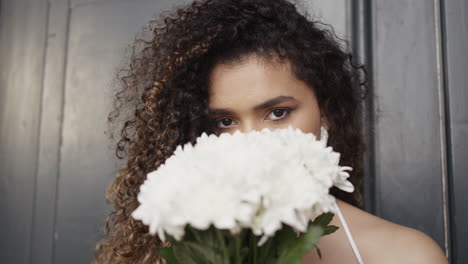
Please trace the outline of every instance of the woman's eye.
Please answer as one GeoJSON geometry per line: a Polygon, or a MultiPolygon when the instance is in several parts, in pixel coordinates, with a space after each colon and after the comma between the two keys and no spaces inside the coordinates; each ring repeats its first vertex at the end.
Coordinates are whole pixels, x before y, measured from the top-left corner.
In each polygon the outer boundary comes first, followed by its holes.
{"type": "MultiPolygon", "coordinates": [[[[292,109],[284,108],[278,108],[273,110],[269,113],[268,118],[270,120],[276,121],[284,119],[290,114],[291,110],[292,109]]],[[[219,119],[215,122],[216,128],[222,129],[226,129],[234,123],[232,119],[228,118],[222,118],[220,119],[219,119]]]]}
{"type": "Polygon", "coordinates": [[[275,110],[271,111],[268,117],[273,120],[278,120],[283,119],[289,114],[290,110],[288,109],[273,109],[275,110]]]}
{"type": "Polygon", "coordinates": [[[232,119],[227,118],[223,118],[221,119],[216,122],[216,127],[219,128],[225,128],[230,125],[232,124],[232,119]],[[219,125],[223,125],[225,127],[223,127],[219,125]]]}

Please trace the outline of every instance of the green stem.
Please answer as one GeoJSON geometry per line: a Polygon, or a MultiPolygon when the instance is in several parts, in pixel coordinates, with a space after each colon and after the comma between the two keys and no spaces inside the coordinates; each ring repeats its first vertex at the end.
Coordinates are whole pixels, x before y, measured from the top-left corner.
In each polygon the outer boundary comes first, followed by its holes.
{"type": "Polygon", "coordinates": [[[242,264],[241,260],[240,251],[240,245],[241,243],[240,238],[240,234],[238,234],[234,236],[235,238],[235,263],[238,264],[242,264]]]}
{"type": "Polygon", "coordinates": [[[257,264],[257,238],[254,234],[253,237],[253,264],[257,264]]]}
{"type": "Polygon", "coordinates": [[[221,243],[221,245],[223,252],[223,263],[227,263],[226,264],[229,262],[229,254],[225,244],[225,240],[222,233],[221,234],[222,230],[215,229],[216,234],[218,238],[221,243]],[[227,262],[226,260],[227,258],[227,262]]]}

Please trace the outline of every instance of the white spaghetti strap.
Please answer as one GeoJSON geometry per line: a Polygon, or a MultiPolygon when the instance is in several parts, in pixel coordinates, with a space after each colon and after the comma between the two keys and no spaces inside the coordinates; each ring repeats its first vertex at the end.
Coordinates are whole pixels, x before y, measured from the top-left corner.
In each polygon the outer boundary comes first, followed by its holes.
{"type": "Polygon", "coordinates": [[[363,264],[363,262],[359,252],[352,236],[348,226],[345,220],[337,203],[335,201],[335,205],[337,209],[338,215],[339,218],[345,230],[345,232],[350,243],[352,247],[354,253],[359,264],[363,264]]]}

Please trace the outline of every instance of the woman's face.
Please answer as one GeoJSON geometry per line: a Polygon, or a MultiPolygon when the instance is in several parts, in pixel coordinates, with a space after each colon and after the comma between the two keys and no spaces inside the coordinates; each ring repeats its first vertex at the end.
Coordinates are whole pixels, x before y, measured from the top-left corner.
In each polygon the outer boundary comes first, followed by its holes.
{"type": "Polygon", "coordinates": [[[209,102],[210,118],[214,125],[216,134],[220,134],[225,132],[232,133],[237,130],[248,132],[254,130],[284,128],[290,125],[294,128],[298,128],[307,133],[312,133],[319,136],[321,125],[328,128],[325,122],[321,123],[319,107],[313,91],[306,83],[295,78],[289,69],[287,64],[280,64],[276,62],[264,62],[254,56],[250,56],[240,64],[233,65],[217,64],[210,75],[210,95],[209,102]]]}

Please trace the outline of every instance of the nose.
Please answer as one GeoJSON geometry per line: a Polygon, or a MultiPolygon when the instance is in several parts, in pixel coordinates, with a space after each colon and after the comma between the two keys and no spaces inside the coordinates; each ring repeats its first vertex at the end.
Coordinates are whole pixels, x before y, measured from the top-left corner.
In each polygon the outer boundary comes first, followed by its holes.
{"type": "Polygon", "coordinates": [[[247,133],[253,131],[259,131],[265,127],[265,125],[261,123],[253,121],[244,121],[238,126],[238,130],[239,130],[244,133],[247,133]]]}

